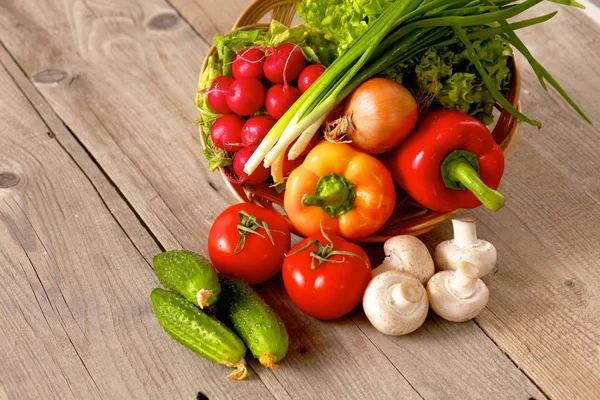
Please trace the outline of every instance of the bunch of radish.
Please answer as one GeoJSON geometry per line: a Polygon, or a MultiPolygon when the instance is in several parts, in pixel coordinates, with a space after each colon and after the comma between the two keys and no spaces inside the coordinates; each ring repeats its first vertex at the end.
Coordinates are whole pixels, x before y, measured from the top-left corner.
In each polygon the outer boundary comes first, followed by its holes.
{"type": "MultiPolygon", "coordinates": [[[[291,43],[284,43],[274,49],[262,47],[252,47],[238,52],[232,64],[232,76],[220,76],[214,79],[207,93],[207,100],[212,109],[222,116],[215,121],[211,129],[211,138],[215,146],[231,153],[235,153],[233,160],[233,170],[237,176],[231,178],[232,182],[237,183],[257,184],[268,179],[270,172],[261,165],[249,176],[243,172],[245,164],[262,140],[277,121],[326,69],[321,65],[308,63],[299,47],[291,43]]],[[[284,164],[284,177],[288,174],[302,162],[301,158],[284,164]]]]}

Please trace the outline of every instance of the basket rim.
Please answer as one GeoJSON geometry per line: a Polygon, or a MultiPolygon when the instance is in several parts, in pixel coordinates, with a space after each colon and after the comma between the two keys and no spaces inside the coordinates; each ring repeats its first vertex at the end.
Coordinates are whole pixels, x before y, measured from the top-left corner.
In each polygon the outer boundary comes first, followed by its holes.
{"type": "MultiPolygon", "coordinates": [[[[464,210],[460,209],[445,213],[424,209],[425,213],[412,218],[393,223],[394,233],[385,233],[390,228],[387,224],[374,234],[357,240],[358,243],[372,243],[383,242],[399,234],[408,234],[417,236],[427,232],[432,229],[438,224],[464,210]]],[[[273,209],[275,203],[283,208],[282,196],[266,184],[252,185],[234,185],[228,178],[224,168],[218,167],[219,174],[227,187],[239,203],[252,203],[267,208],[273,209]]],[[[490,132],[505,155],[510,152],[517,138],[521,121],[497,105],[501,113],[496,120],[494,129],[490,132]],[[507,129],[500,130],[499,126],[507,129]]],[[[268,29],[268,24],[263,23],[243,24],[249,15],[256,14],[257,10],[264,17],[269,11],[273,11],[277,7],[293,7],[299,0],[284,0],[274,1],[270,4],[263,0],[254,0],[237,19],[230,32],[241,29],[268,29]]],[[[511,70],[511,84],[506,99],[521,113],[522,107],[520,100],[522,82],[520,68],[513,50],[513,56],[509,57],[509,66],[511,70]]],[[[215,54],[216,50],[214,44],[206,54],[201,69],[201,74],[206,67],[210,56],[215,54]]],[[[284,217],[292,232],[301,237],[305,237],[297,231],[286,214],[274,209],[279,213],[284,217]]],[[[206,147],[201,125],[199,130],[202,149],[206,147]]]]}

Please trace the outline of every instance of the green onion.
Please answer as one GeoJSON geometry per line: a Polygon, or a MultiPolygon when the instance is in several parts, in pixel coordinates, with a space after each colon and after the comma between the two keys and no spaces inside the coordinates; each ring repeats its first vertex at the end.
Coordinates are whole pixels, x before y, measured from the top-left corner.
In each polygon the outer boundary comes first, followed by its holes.
{"type": "MultiPolygon", "coordinates": [[[[510,104],[495,87],[473,49],[471,41],[502,34],[530,63],[542,86],[546,88],[544,80],[550,83],[585,120],[590,121],[551,75],[540,65],[516,35],[515,30],[544,22],[553,17],[554,13],[509,24],[507,20],[516,16],[542,2],[544,0],[527,0],[520,2],[513,0],[400,0],[391,4],[379,18],[358,38],[350,44],[347,48],[277,122],[245,165],[244,171],[249,174],[264,160],[264,165],[268,167],[280,159],[290,144],[300,136],[290,153],[292,157],[299,154],[317,130],[328,113],[364,81],[408,60],[431,48],[461,43],[466,47],[469,58],[496,102],[518,119],[539,127],[540,123],[525,116],[510,104]],[[481,28],[468,33],[465,29],[467,25],[481,28]]],[[[580,7],[578,2],[571,0],[549,0],[564,5],[580,7]]]]}

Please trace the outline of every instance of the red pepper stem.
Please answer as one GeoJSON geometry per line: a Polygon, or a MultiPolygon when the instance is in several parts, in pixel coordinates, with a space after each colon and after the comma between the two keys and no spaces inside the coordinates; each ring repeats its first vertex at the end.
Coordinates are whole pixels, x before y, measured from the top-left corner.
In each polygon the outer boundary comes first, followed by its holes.
{"type": "Polygon", "coordinates": [[[448,171],[450,178],[461,183],[469,190],[488,208],[495,211],[499,210],[504,206],[505,202],[504,196],[499,192],[488,187],[481,179],[478,173],[468,161],[462,158],[458,158],[450,162],[448,171]]]}

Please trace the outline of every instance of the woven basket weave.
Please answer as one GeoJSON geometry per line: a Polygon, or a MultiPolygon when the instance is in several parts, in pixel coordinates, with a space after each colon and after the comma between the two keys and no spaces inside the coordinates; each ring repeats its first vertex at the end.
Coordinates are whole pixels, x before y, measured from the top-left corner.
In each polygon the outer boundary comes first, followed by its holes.
{"type": "MultiPolygon", "coordinates": [[[[456,214],[459,210],[447,213],[435,212],[424,208],[413,200],[407,195],[399,195],[394,213],[383,227],[376,233],[360,240],[360,242],[382,242],[396,235],[408,234],[417,236],[427,232],[432,229],[438,224],[456,214]]],[[[254,0],[239,17],[231,30],[245,30],[268,29],[269,23],[259,23],[270,13],[270,18],[290,26],[296,14],[295,4],[301,0],[254,0]]],[[[253,203],[276,211],[284,216],[290,225],[292,232],[299,234],[284,213],[283,208],[283,194],[278,193],[267,184],[251,185],[235,185],[230,183],[222,169],[218,170],[229,189],[239,202],[253,203]]],[[[501,113],[492,132],[493,138],[506,155],[516,139],[520,121],[510,115],[507,111],[501,110],[501,113]]],[[[507,100],[520,111],[521,107],[519,100],[521,81],[519,69],[514,58],[510,58],[510,66],[512,74],[511,88],[506,95],[507,100]]],[[[202,69],[206,68],[209,56],[216,55],[216,50],[213,46],[206,55],[202,69]]],[[[204,136],[200,129],[200,137],[205,148],[204,136]]]]}

